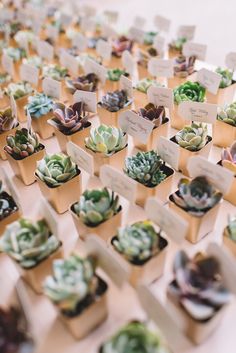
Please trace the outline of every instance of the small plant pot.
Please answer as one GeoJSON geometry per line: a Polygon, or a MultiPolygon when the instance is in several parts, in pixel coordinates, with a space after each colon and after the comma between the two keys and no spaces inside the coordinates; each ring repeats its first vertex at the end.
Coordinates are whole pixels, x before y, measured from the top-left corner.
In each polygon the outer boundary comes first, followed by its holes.
{"type": "MultiPolygon", "coordinates": [[[[180,151],[180,153],[178,167],[178,171],[182,172],[184,175],[189,176],[189,173],[187,167],[189,157],[190,159],[192,156],[196,156],[199,155],[206,158],[207,159],[209,155],[212,145],[212,138],[209,136],[207,136],[208,140],[206,144],[201,150],[197,151],[190,151],[180,146],[179,145],[180,151]]],[[[175,136],[169,139],[177,144],[175,137],[175,136]]]]}
{"type": "Polygon", "coordinates": [[[218,120],[217,119],[213,125],[213,144],[220,147],[229,147],[236,139],[236,126],[233,126],[224,122],[218,120]]]}
{"type": "Polygon", "coordinates": [[[119,126],[118,121],[118,116],[123,112],[127,110],[131,109],[132,100],[131,102],[131,100],[127,102],[124,108],[116,112],[111,112],[106,109],[102,108],[99,102],[98,104],[97,109],[97,111],[101,125],[102,124],[118,127],[119,126]]]}
{"type": "Polygon", "coordinates": [[[148,103],[148,99],[147,94],[140,91],[136,89],[134,89],[133,94],[134,100],[134,104],[136,109],[142,107],[146,106],[148,103]]]}
{"type": "Polygon", "coordinates": [[[105,241],[107,241],[110,237],[114,230],[121,226],[122,214],[122,207],[120,207],[120,209],[116,215],[106,221],[102,222],[102,223],[95,227],[91,227],[84,224],[79,216],[75,213],[74,209],[74,205],[73,204],[70,208],[70,212],[72,216],[77,232],[79,236],[82,240],[86,240],[86,239],[89,235],[90,234],[94,233],[99,236],[99,237],[105,241]]]}
{"type": "Polygon", "coordinates": [[[181,56],[181,50],[176,49],[172,48],[169,48],[168,53],[169,60],[170,59],[175,58],[179,56],[180,54],[181,56]]]}
{"type": "Polygon", "coordinates": [[[108,79],[107,79],[105,83],[104,90],[104,92],[112,92],[119,89],[119,81],[112,81],[108,79]]]}
{"type": "Polygon", "coordinates": [[[8,159],[7,158],[6,151],[5,153],[4,147],[6,144],[6,140],[7,136],[12,134],[14,135],[16,130],[19,126],[19,123],[16,127],[10,130],[4,132],[0,134],[0,157],[4,160],[8,159]]]}
{"type": "Polygon", "coordinates": [[[168,88],[174,89],[175,88],[186,82],[188,80],[188,76],[184,77],[173,76],[173,77],[167,79],[168,88]]]}
{"type": "MultiPolygon", "coordinates": [[[[180,207],[175,204],[173,194],[169,196],[169,204],[170,208],[182,218],[188,222],[188,228],[186,238],[188,241],[194,244],[200,241],[201,239],[214,230],[215,223],[220,209],[221,201],[212,208],[205,213],[204,215],[199,217],[192,215],[180,207]]],[[[177,195],[179,196],[179,191],[177,191],[177,195]]]]}
{"type": "Polygon", "coordinates": [[[139,64],[138,67],[138,74],[139,80],[143,79],[149,76],[150,76],[150,75],[146,66],[139,64]]]}
{"type": "Polygon", "coordinates": [[[129,282],[133,287],[137,287],[140,284],[151,284],[155,280],[162,276],[166,260],[166,256],[168,247],[168,243],[166,239],[161,236],[160,237],[159,245],[160,251],[149,259],[145,261],[136,261],[134,264],[129,261],[120,253],[115,249],[113,243],[116,238],[116,235],[110,240],[110,245],[115,252],[125,261],[128,262],[130,269],[130,273],[129,282]]]}
{"type": "Polygon", "coordinates": [[[216,104],[220,106],[222,106],[227,103],[232,103],[234,99],[234,97],[236,90],[236,84],[235,82],[229,86],[225,88],[219,88],[217,94],[215,95],[213,94],[208,91],[206,93],[206,98],[208,103],[216,104]]]}
{"type": "Polygon", "coordinates": [[[39,185],[40,190],[43,195],[57,212],[60,214],[66,212],[71,204],[75,202],[79,199],[81,192],[81,178],[80,171],[79,169],[76,176],[63,184],[56,187],[50,187],[45,183],[35,174],[35,177],[39,185]]]}
{"type": "Polygon", "coordinates": [[[0,221],[0,236],[2,235],[5,230],[7,225],[19,219],[21,215],[21,212],[19,208],[12,197],[12,196],[7,193],[8,192],[3,191],[0,195],[0,197],[3,196],[5,200],[7,198],[11,206],[11,208],[17,207],[17,209],[13,211],[8,215],[2,219],[0,221]]]}
{"type": "MultiPolygon", "coordinates": [[[[227,201],[236,206],[236,176],[235,174],[233,181],[229,190],[224,196],[223,194],[223,198],[227,201]]],[[[222,161],[219,161],[217,164],[221,166],[222,166],[222,161]]]]}
{"type": "Polygon", "coordinates": [[[30,185],[35,182],[35,178],[34,174],[37,166],[37,161],[39,161],[44,158],[45,152],[45,146],[41,144],[41,149],[37,152],[29,156],[19,160],[14,159],[9,153],[6,153],[8,161],[9,161],[10,165],[13,170],[15,175],[21,179],[25,185],[30,185]]]}
{"type": "Polygon", "coordinates": [[[54,130],[52,126],[47,123],[48,120],[53,117],[53,112],[51,111],[44,115],[37,118],[33,116],[32,117],[32,127],[34,131],[34,132],[38,133],[41,139],[47,139],[53,136],[54,130]]]}
{"type": "Polygon", "coordinates": [[[182,118],[178,113],[178,105],[176,104],[174,104],[174,107],[172,111],[171,118],[171,127],[175,129],[179,130],[183,129],[184,126],[189,124],[189,121],[182,118]]]}
{"type": "Polygon", "coordinates": [[[223,235],[223,242],[224,244],[230,251],[234,256],[235,258],[236,256],[236,242],[231,239],[229,235],[228,228],[227,226],[224,230],[223,235]]]}
{"type": "Polygon", "coordinates": [[[18,118],[19,122],[26,122],[27,120],[27,116],[25,112],[25,107],[28,103],[28,97],[31,95],[29,94],[20,98],[16,99],[17,113],[18,118]]]}
{"type": "Polygon", "coordinates": [[[0,109],[4,109],[10,106],[10,101],[9,97],[5,94],[4,93],[2,98],[0,98],[0,109]]]}
{"type": "Polygon", "coordinates": [[[168,137],[169,133],[170,123],[169,118],[164,118],[164,119],[163,123],[159,126],[154,128],[151,133],[146,144],[141,143],[137,138],[133,138],[134,147],[140,150],[145,151],[156,150],[157,146],[157,142],[160,136],[168,137]]]}
{"type": "Polygon", "coordinates": [[[111,59],[109,63],[109,68],[119,68],[123,66],[122,62],[121,57],[117,57],[113,55],[112,54],[111,59]]]}

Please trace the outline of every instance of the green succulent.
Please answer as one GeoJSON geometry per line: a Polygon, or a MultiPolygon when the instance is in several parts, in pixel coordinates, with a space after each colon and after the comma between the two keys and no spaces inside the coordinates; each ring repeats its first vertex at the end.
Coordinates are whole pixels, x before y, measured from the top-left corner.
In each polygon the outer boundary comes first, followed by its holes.
{"type": "Polygon", "coordinates": [[[125,159],[125,164],[124,171],[128,176],[142,184],[148,187],[154,187],[162,182],[166,178],[166,174],[162,170],[164,163],[154,150],[146,152],[139,152],[135,155],[125,159]]]}
{"type": "Polygon", "coordinates": [[[97,279],[95,275],[95,270],[94,263],[88,258],[82,258],[76,254],[72,254],[69,258],[56,260],[53,263],[53,275],[47,277],[44,283],[44,292],[50,299],[64,314],[76,314],[78,304],[89,296],[94,296],[97,288],[97,279]]]}
{"type": "Polygon", "coordinates": [[[229,238],[235,242],[236,242],[236,216],[232,217],[233,216],[229,217],[228,221],[227,230],[227,234],[229,238]]]}
{"type": "Polygon", "coordinates": [[[59,154],[46,155],[42,160],[37,162],[36,174],[39,178],[41,180],[46,183],[50,187],[57,187],[61,185],[70,180],[78,174],[76,164],[72,161],[70,156],[66,156],[66,155],[62,153],[57,153],[59,154]]]}
{"type": "Polygon", "coordinates": [[[176,134],[175,138],[177,143],[182,147],[190,151],[198,151],[200,150],[207,144],[208,140],[208,133],[207,124],[193,122],[190,126],[186,126],[180,131],[176,134]]]}
{"type": "Polygon", "coordinates": [[[221,75],[221,79],[220,83],[219,88],[225,88],[231,85],[232,84],[233,76],[233,72],[227,69],[223,69],[220,67],[218,67],[215,72],[221,75]]]}
{"type": "Polygon", "coordinates": [[[40,117],[45,115],[51,111],[53,110],[53,106],[54,104],[51,98],[50,98],[46,95],[43,93],[37,93],[37,94],[28,98],[28,103],[26,106],[32,118],[40,118],[40,117]]]}
{"type": "Polygon", "coordinates": [[[179,38],[178,38],[174,40],[172,40],[172,41],[169,45],[170,49],[173,49],[181,52],[183,47],[183,44],[187,42],[187,38],[181,37],[179,38]]]}
{"type": "Polygon", "coordinates": [[[5,110],[1,111],[0,112],[0,134],[4,132],[8,131],[14,128],[18,125],[18,122],[17,118],[13,115],[12,110],[11,108],[6,108],[5,110]]]}
{"type": "Polygon", "coordinates": [[[0,240],[0,249],[7,254],[16,261],[24,268],[30,268],[35,266],[45,259],[51,254],[60,246],[60,242],[56,236],[52,234],[45,220],[41,220],[34,222],[23,218],[19,220],[8,225],[0,240]]]}
{"type": "Polygon", "coordinates": [[[129,76],[129,74],[124,70],[117,68],[113,68],[115,69],[108,69],[107,74],[107,79],[111,81],[115,81],[115,82],[119,81],[121,76],[123,75],[125,76],[129,76]]]}
{"type": "Polygon", "coordinates": [[[68,69],[64,67],[59,66],[59,65],[50,64],[48,65],[43,66],[42,71],[43,69],[42,75],[43,73],[43,77],[49,77],[55,80],[60,81],[64,80],[68,76],[68,69]]]}
{"type": "Polygon", "coordinates": [[[138,81],[135,87],[135,89],[136,89],[141,92],[146,94],[148,89],[150,86],[159,87],[163,87],[163,85],[157,81],[153,79],[148,78],[144,78],[144,79],[138,81]]]}
{"type": "Polygon", "coordinates": [[[121,207],[119,204],[119,196],[117,195],[115,196],[113,191],[110,193],[106,187],[102,189],[86,190],[80,198],[79,202],[73,205],[73,208],[75,212],[80,218],[84,224],[91,227],[95,227],[116,215],[121,209],[121,207]]]}
{"type": "Polygon", "coordinates": [[[150,32],[145,32],[144,39],[144,44],[148,45],[152,45],[157,34],[157,32],[149,31],[150,32]]]}
{"type": "Polygon", "coordinates": [[[179,104],[184,101],[203,102],[204,102],[206,89],[197,82],[186,81],[186,82],[175,88],[173,92],[174,94],[174,100],[176,104],[179,104]]]}
{"type": "Polygon", "coordinates": [[[5,82],[10,82],[11,80],[11,76],[7,73],[0,73],[0,85],[3,84],[7,83],[5,82]]]}
{"type": "Polygon", "coordinates": [[[218,111],[217,120],[221,121],[233,126],[236,126],[236,102],[232,102],[234,103],[228,104],[223,107],[218,108],[218,111]]]}
{"type": "Polygon", "coordinates": [[[32,56],[30,56],[26,58],[23,59],[23,64],[27,64],[37,68],[39,69],[42,68],[43,64],[43,61],[41,57],[36,55],[32,56]]]}
{"type": "Polygon", "coordinates": [[[14,98],[16,100],[25,96],[33,92],[33,89],[29,82],[20,82],[18,83],[10,83],[5,90],[4,90],[7,95],[10,96],[12,95],[14,98]]]}
{"type": "Polygon", "coordinates": [[[118,151],[122,150],[127,144],[127,135],[119,128],[102,124],[97,128],[91,128],[89,137],[85,138],[85,146],[89,149],[95,152],[98,152],[103,153],[108,156],[113,154],[118,151]]]}
{"type": "Polygon", "coordinates": [[[12,58],[14,62],[17,62],[21,60],[21,59],[26,57],[27,56],[26,53],[25,49],[19,48],[7,47],[9,48],[4,49],[4,53],[11,58],[12,58]]]}
{"type": "Polygon", "coordinates": [[[179,190],[173,195],[173,200],[177,206],[181,207],[189,213],[195,216],[199,217],[203,216],[206,212],[212,208],[218,203],[219,203],[222,197],[222,193],[217,190],[213,187],[205,176],[200,176],[195,178],[191,181],[187,179],[182,178],[178,185],[179,190]]]}

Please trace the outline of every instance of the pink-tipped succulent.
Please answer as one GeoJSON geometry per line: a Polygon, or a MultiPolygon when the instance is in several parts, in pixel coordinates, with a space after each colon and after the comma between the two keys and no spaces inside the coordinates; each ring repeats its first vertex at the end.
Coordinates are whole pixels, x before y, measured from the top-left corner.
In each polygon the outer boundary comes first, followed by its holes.
{"type": "Polygon", "coordinates": [[[78,78],[70,80],[68,79],[66,82],[67,87],[69,91],[73,94],[74,94],[76,90],[79,90],[92,92],[96,91],[98,86],[99,80],[98,76],[94,73],[90,73],[88,74],[83,76],[79,76],[78,78]]]}
{"type": "Polygon", "coordinates": [[[133,45],[133,41],[124,36],[120,36],[120,37],[114,40],[112,44],[112,54],[117,57],[121,57],[123,52],[126,50],[127,50],[130,52],[131,52],[133,45]]]}
{"type": "Polygon", "coordinates": [[[165,117],[165,108],[162,106],[158,106],[158,107],[151,103],[148,103],[144,108],[140,108],[137,113],[138,113],[138,115],[148,120],[153,122],[155,126],[159,126],[162,124],[165,117]]]}
{"type": "Polygon", "coordinates": [[[222,152],[221,156],[222,160],[222,165],[226,168],[232,171],[236,176],[236,140],[231,146],[230,148],[223,149],[222,152]]]}
{"type": "Polygon", "coordinates": [[[11,108],[6,108],[5,110],[1,111],[0,112],[0,134],[4,132],[9,131],[14,128],[18,125],[18,121],[16,117],[13,115],[12,110],[11,108]]]}

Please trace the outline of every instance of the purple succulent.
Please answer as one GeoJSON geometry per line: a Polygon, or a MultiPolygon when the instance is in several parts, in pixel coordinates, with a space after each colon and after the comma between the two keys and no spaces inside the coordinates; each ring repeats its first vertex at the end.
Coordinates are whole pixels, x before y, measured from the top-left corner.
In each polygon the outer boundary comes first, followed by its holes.
{"type": "Polygon", "coordinates": [[[165,108],[162,106],[158,106],[158,107],[151,103],[148,103],[144,108],[140,108],[137,113],[142,117],[153,122],[157,127],[161,125],[162,124],[165,117],[165,108]]]}

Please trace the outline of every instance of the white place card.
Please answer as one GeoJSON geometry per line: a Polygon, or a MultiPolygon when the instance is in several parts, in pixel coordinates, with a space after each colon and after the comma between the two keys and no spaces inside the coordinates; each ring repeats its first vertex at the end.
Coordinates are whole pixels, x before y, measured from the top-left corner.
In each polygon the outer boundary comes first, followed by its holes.
{"type": "Polygon", "coordinates": [[[163,36],[157,35],[156,35],[153,42],[153,46],[157,51],[161,56],[164,52],[165,44],[165,38],[163,36]]]}
{"type": "Polygon", "coordinates": [[[187,57],[194,56],[199,60],[200,60],[204,61],[206,58],[207,49],[207,45],[196,43],[188,41],[189,42],[184,43],[183,48],[183,54],[187,57]]]}
{"type": "Polygon", "coordinates": [[[157,142],[157,149],[158,153],[164,161],[174,168],[174,169],[178,170],[180,153],[180,149],[179,145],[163,136],[160,136],[157,142]]]}
{"type": "Polygon", "coordinates": [[[134,27],[143,29],[147,21],[144,17],[139,16],[135,16],[133,24],[134,27]]]}
{"type": "Polygon", "coordinates": [[[76,47],[80,52],[84,52],[87,48],[88,42],[87,38],[81,33],[77,32],[79,33],[76,33],[72,40],[72,46],[76,47]]]}
{"type": "Polygon", "coordinates": [[[119,13],[118,11],[106,10],[104,12],[105,19],[106,18],[109,23],[115,23],[117,22],[119,17],[119,13]]]}
{"type": "Polygon", "coordinates": [[[10,75],[13,76],[14,74],[14,63],[12,58],[5,53],[3,52],[1,60],[2,66],[5,72],[6,72],[10,75]]]}
{"type": "Polygon", "coordinates": [[[87,5],[83,4],[82,8],[82,12],[85,16],[86,17],[95,17],[97,12],[97,11],[96,7],[89,5],[85,4],[87,5]]]}
{"type": "Polygon", "coordinates": [[[13,116],[17,118],[18,119],[17,107],[15,99],[13,95],[11,93],[10,98],[10,105],[12,110],[13,116]]]}
{"type": "Polygon", "coordinates": [[[122,63],[126,71],[127,71],[132,77],[137,68],[137,64],[134,59],[132,55],[131,55],[129,51],[125,50],[122,54],[122,59],[121,57],[122,63]]]}
{"type": "Polygon", "coordinates": [[[37,45],[37,52],[39,56],[43,59],[45,59],[49,61],[52,61],[54,57],[54,49],[52,45],[51,45],[47,42],[42,40],[38,40],[37,45]]]}
{"type": "Polygon", "coordinates": [[[59,237],[59,226],[58,217],[55,211],[45,198],[41,198],[39,204],[39,209],[38,211],[40,215],[41,216],[45,219],[49,226],[54,236],[55,235],[58,239],[59,237]]]}
{"type": "Polygon", "coordinates": [[[61,93],[61,82],[58,81],[48,77],[45,77],[42,83],[42,88],[44,93],[48,96],[58,99],[60,99],[61,93]]]}
{"type": "Polygon", "coordinates": [[[49,24],[47,24],[46,29],[46,33],[48,38],[49,38],[56,42],[58,40],[59,34],[59,30],[58,26],[54,26],[49,24]]]}
{"type": "Polygon", "coordinates": [[[94,19],[92,18],[87,17],[83,17],[81,20],[81,24],[80,25],[82,32],[93,32],[91,33],[95,32],[96,27],[96,23],[94,19]]]}
{"type": "Polygon", "coordinates": [[[174,72],[173,69],[173,61],[169,59],[163,59],[155,58],[151,58],[148,63],[148,72],[154,77],[164,77],[168,78],[173,77],[174,72]]]}
{"type": "Polygon", "coordinates": [[[102,59],[106,61],[110,61],[111,59],[112,47],[110,43],[102,39],[99,39],[97,42],[96,46],[96,50],[98,54],[102,59]]]}
{"type": "Polygon", "coordinates": [[[67,154],[71,156],[72,160],[81,168],[91,175],[94,175],[94,163],[93,156],[78,146],[74,143],[70,141],[67,144],[67,154]]]}
{"type": "Polygon", "coordinates": [[[133,88],[132,81],[128,78],[126,76],[122,75],[120,78],[119,82],[119,86],[120,90],[124,90],[126,91],[129,98],[132,99],[133,97],[133,88]]]}
{"type": "Polygon", "coordinates": [[[173,99],[174,101],[173,94],[173,90],[168,88],[162,87],[160,87],[150,86],[147,91],[148,102],[152,103],[157,106],[163,106],[171,110],[173,109],[173,99]]]}
{"type": "Polygon", "coordinates": [[[104,84],[106,80],[107,73],[107,69],[102,65],[99,64],[93,60],[89,58],[87,58],[84,65],[84,70],[86,74],[93,73],[94,73],[98,76],[101,83],[104,84]]]}
{"type": "Polygon", "coordinates": [[[182,101],[178,106],[178,114],[183,118],[187,120],[201,122],[213,124],[215,123],[217,115],[217,106],[216,104],[204,103],[188,101],[182,101]]]}
{"type": "Polygon", "coordinates": [[[20,77],[22,81],[25,81],[30,83],[36,86],[37,86],[39,77],[39,70],[38,68],[28,64],[22,64],[20,67],[20,77]]]}
{"type": "Polygon", "coordinates": [[[95,113],[97,112],[97,97],[96,92],[93,92],[78,90],[77,89],[73,96],[73,103],[79,102],[83,102],[85,111],[95,113]]]}
{"type": "Polygon", "coordinates": [[[60,15],[60,21],[63,27],[67,27],[72,24],[73,18],[71,15],[63,12],[60,15]]]}
{"type": "Polygon", "coordinates": [[[31,131],[32,121],[31,115],[28,109],[27,110],[27,127],[28,131],[31,131]]]}
{"type": "Polygon", "coordinates": [[[129,29],[128,37],[129,35],[129,38],[139,43],[143,43],[144,41],[145,32],[143,30],[133,26],[129,29]]]}
{"type": "Polygon", "coordinates": [[[154,18],[154,23],[156,27],[157,27],[159,31],[168,32],[169,32],[170,27],[171,23],[172,22],[168,19],[160,15],[156,15],[154,18]]]}
{"type": "Polygon", "coordinates": [[[213,94],[217,94],[218,89],[221,81],[221,75],[217,73],[204,68],[201,68],[197,73],[197,81],[203,86],[210,92],[213,94]]]}
{"type": "Polygon", "coordinates": [[[196,26],[194,25],[182,25],[181,27],[180,25],[177,31],[177,34],[178,38],[186,38],[188,40],[192,40],[194,37],[196,29],[196,26]]]}
{"type": "Polygon", "coordinates": [[[101,25],[101,29],[102,37],[107,38],[114,38],[118,37],[118,34],[116,30],[110,25],[106,23],[102,23],[101,25]]]}
{"type": "Polygon", "coordinates": [[[14,12],[11,10],[3,7],[2,9],[1,7],[0,16],[0,20],[4,22],[7,21],[12,21],[14,17],[14,12]]]}
{"type": "Polygon", "coordinates": [[[36,36],[39,36],[40,32],[42,28],[43,23],[42,23],[41,19],[34,19],[34,21],[32,21],[31,27],[33,31],[36,36]]]}
{"type": "Polygon", "coordinates": [[[60,64],[68,69],[71,74],[75,76],[79,75],[78,74],[79,65],[78,62],[75,57],[64,50],[62,50],[60,56],[60,64]]]}
{"type": "Polygon", "coordinates": [[[236,52],[231,52],[227,54],[225,59],[225,63],[228,68],[234,71],[235,69],[236,71],[236,52]]]}

